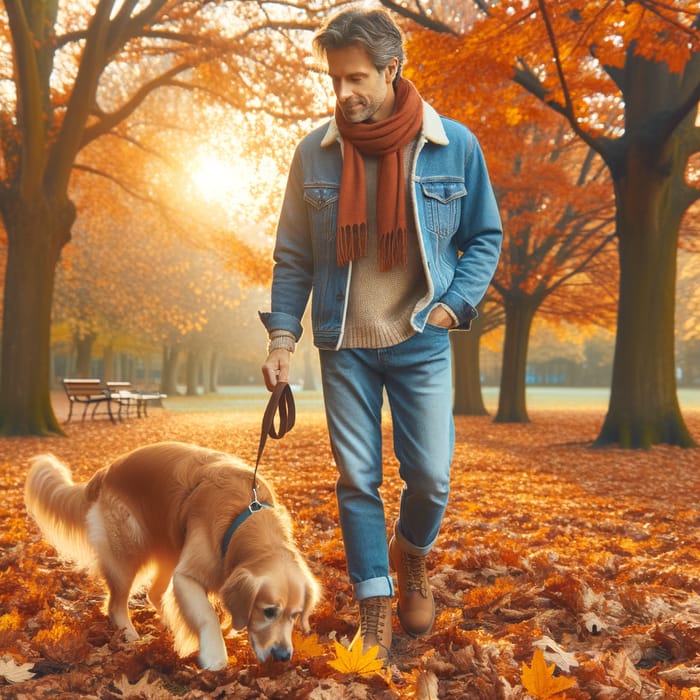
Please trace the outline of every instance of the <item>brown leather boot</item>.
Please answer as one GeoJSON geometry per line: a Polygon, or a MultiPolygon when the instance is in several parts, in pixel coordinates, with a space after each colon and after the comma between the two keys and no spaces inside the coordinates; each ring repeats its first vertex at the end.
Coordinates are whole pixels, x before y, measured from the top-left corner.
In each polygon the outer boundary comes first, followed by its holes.
{"type": "Polygon", "coordinates": [[[380,647],[376,658],[387,659],[392,640],[392,606],[390,597],[382,596],[369,598],[359,601],[360,613],[360,626],[358,633],[363,638],[363,655],[370,648],[374,646],[380,647]]]}
{"type": "Polygon", "coordinates": [[[426,634],[432,629],[435,615],[434,599],[427,576],[424,556],[418,556],[403,551],[395,537],[391,537],[389,548],[389,557],[391,568],[396,571],[398,582],[398,617],[403,628],[410,636],[418,636],[426,634]]]}

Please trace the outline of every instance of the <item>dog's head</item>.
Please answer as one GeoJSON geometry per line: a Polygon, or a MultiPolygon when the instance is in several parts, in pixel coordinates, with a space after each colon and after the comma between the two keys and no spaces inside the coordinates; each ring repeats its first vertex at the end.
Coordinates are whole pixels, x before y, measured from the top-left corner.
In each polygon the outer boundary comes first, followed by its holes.
{"type": "Polygon", "coordinates": [[[310,632],[309,618],[320,598],[320,586],[303,561],[296,557],[280,557],[257,563],[254,567],[238,568],[231,573],[220,592],[221,599],[231,614],[233,628],[239,630],[247,627],[250,642],[258,660],[263,664],[270,656],[276,661],[288,661],[293,655],[292,630],[298,620],[304,632],[310,632]]]}

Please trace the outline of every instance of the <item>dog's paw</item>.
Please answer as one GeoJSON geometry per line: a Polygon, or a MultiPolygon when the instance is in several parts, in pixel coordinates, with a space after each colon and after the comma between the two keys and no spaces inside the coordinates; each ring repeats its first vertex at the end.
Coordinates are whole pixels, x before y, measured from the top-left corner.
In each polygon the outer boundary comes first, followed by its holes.
{"type": "Polygon", "coordinates": [[[203,670],[217,671],[222,670],[226,668],[228,664],[228,659],[227,657],[216,659],[206,659],[200,654],[198,659],[198,663],[199,667],[203,670]]]}
{"type": "Polygon", "coordinates": [[[228,664],[228,657],[224,641],[221,635],[219,634],[211,637],[205,635],[200,638],[200,648],[198,658],[198,665],[203,669],[215,671],[224,669],[228,664]]]}
{"type": "Polygon", "coordinates": [[[130,627],[132,628],[123,628],[122,631],[124,637],[128,642],[132,642],[137,640],[141,637],[135,629],[136,628],[130,627]]]}

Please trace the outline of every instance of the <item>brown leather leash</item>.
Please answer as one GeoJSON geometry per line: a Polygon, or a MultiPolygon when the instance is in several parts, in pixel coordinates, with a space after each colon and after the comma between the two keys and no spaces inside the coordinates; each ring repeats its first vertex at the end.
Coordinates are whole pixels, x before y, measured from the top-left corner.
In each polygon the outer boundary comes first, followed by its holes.
{"type": "Polygon", "coordinates": [[[296,414],[294,400],[290,384],[278,381],[273,390],[263,416],[257,457],[253,477],[253,504],[259,504],[257,497],[257,472],[266,442],[268,436],[274,439],[280,439],[294,427],[296,414]],[[275,427],[275,420],[278,416],[278,427],[275,427]]]}
{"type": "Polygon", "coordinates": [[[252,491],[253,499],[246,509],[235,518],[224,534],[221,545],[221,556],[225,557],[230,542],[237,528],[241,525],[252,515],[266,508],[272,508],[272,504],[259,501],[257,495],[257,472],[267,438],[280,439],[293,428],[295,421],[295,406],[291,387],[285,382],[278,382],[272,393],[263,416],[257,459],[253,475],[252,491]],[[278,427],[275,427],[275,417],[279,416],[278,427]]]}

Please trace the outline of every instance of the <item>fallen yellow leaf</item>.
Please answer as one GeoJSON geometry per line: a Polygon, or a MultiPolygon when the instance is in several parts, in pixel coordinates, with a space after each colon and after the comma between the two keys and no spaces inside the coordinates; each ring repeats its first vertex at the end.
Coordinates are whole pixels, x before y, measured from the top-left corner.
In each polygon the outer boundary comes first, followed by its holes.
{"type": "Polygon", "coordinates": [[[524,688],[537,700],[547,700],[576,684],[575,679],[560,676],[554,677],[555,664],[547,666],[542,649],[536,648],[530,668],[523,661],[521,678],[524,688]]]}
{"type": "Polygon", "coordinates": [[[292,636],[295,655],[305,658],[311,658],[325,655],[327,652],[327,648],[320,644],[317,634],[303,635],[299,630],[295,629],[292,636]]]}
{"type": "Polygon", "coordinates": [[[362,638],[356,636],[348,648],[334,640],[336,659],[332,660],[328,662],[329,666],[343,673],[350,674],[355,673],[364,677],[368,677],[376,674],[380,674],[383,668],[383,661],[376,658],[379,651],[378,645],[369,648],[366,653],[362,654],[362,638]]]}

